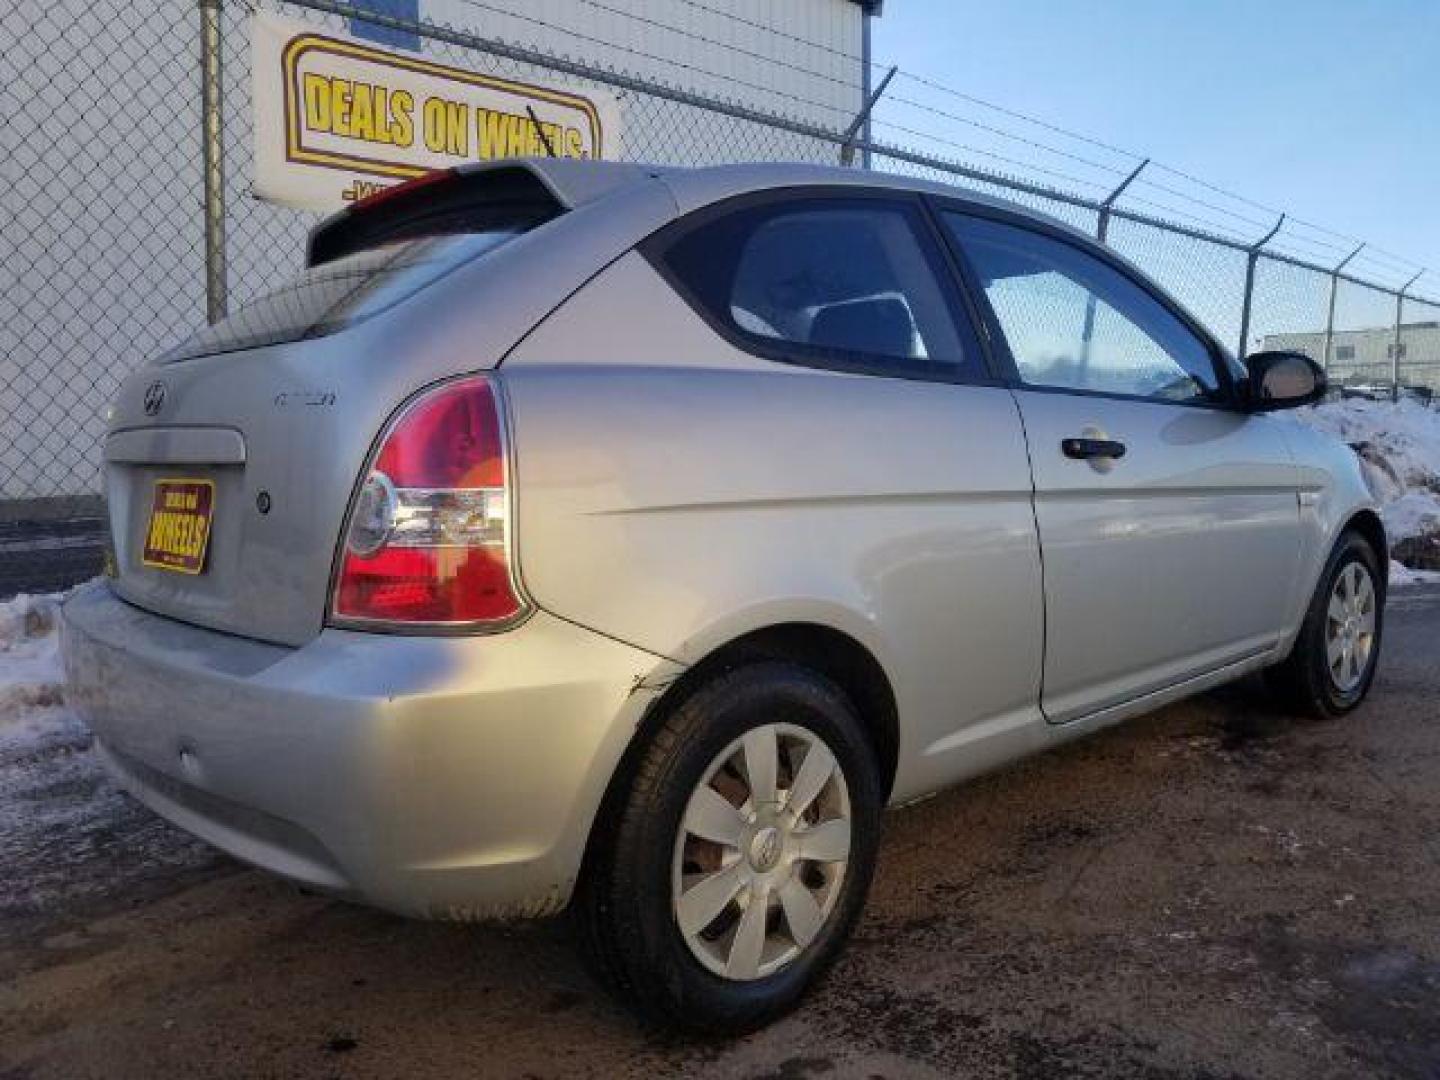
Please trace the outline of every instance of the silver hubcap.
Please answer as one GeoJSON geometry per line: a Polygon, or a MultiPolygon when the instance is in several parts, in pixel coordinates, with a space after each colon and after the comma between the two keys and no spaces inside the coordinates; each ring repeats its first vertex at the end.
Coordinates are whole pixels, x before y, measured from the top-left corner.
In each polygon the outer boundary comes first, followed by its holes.
{"type": "Polygon", "coordinates": [[[847,785],[833,754],[815,732],[791,724],[770,724],[754,728],[717,755],[690,797],[676,840],[673,865],[672,904],[678,928],[694,956],[714,973],[738,981],[771,976],[795,960],[821,931],[839,896],[850,849],[851,815],[847,785]]]}
{"type": "Polygon", "coordinates": [[[1360,562],[1352,562],[1343,568],[1337,578],[1328,605],[1326,625],[1327,661],[1332,682],[1341,693],[1350,693],[1360,684],[1368,666],[1374,646],[1376,619],[1376,595],[1371,575],[1360,562]]]}

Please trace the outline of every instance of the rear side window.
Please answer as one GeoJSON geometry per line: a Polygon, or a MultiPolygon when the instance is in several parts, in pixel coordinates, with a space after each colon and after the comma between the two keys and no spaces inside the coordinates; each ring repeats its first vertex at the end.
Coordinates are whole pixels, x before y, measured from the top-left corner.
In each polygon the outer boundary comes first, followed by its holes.
{"type": "Polygon", "coordinates": [[[917,211],[911,204],[877,199],[804,198],[764,203],[720,213],[666,234],[649,251],[684,297],[719,331],[747,349],[773,359],[880,374],[953,379],[981,377],[983,371],[974,339],[944,282],[946,270],[917,211]]]}

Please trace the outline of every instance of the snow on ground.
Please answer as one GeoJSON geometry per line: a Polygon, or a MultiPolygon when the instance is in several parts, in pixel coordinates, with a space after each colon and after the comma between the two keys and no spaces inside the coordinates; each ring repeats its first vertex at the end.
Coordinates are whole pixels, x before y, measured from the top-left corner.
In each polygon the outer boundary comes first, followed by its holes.
{"type": "Polygon", "coordinates": [[[1389,566],[1389,581],[1391,585],[1434,584],[1440,584],[1440,571],[1430,570],[1419,570],[1408,567],[1397,560],[1391,559],[1389,566]]]}
{"type": "Polygon", "coordinates": [[[1291,414],[1298,420],[1356,447],[1370,488],[1382,505],[1382,516],[1392,545],[1431,538],[1440,546],[1440,411],[1415,401],[1381,402],[1364,399],[1333,400],[1291,414]]]}
{"type": "Polygon", "coordinates": [[[55,632],[59,595],[33,596],[23,594],[0,604],[0,675],[0,721],[27,708],[59,704],[61,699],[58,637],[55,632]]]}
{"type": "Polygon", "coordinates": [[[0,869],[0,946],[27,918],[60,901],[70,906],[88,897],[125,891],[145,882],[159,883],[181,868],[213,866],[218,857],[205,846],[181,834],[125,796],[105,774],[94,754],[90,732],[64,705],[57,632],[60,595],[20,596],[0,603],[0,869]]]}

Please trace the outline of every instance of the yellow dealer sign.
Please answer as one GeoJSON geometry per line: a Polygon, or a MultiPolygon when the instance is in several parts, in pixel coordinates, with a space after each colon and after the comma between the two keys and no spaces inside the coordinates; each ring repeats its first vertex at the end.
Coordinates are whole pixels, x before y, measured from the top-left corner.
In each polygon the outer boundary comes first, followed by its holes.
{"type": "Polygon", "coordinates": [[[419,54],[389,52],[349,37],[260,11],[253,16],[252,48],[256,151],[256,195],[296,208],[330,211],[398,181],[458,163],[524,156],[598,158],[611,153],[619,133],[615,99],[588,89],[586,95],[472,72],[434,62],[419,54]]]}

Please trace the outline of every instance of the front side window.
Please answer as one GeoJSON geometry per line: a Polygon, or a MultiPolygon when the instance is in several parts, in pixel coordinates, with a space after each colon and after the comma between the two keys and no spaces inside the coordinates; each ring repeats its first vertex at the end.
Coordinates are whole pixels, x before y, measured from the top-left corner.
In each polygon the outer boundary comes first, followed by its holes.
{"type": "Polygon", "coordinates": [[[944,222],[972,265],[1008,344],[1021,380],[1034,386],[1125,395],[1179,402],[1217,399],[1221,390],[1210,348],[1163,304],[1123,273],[1076,246],[1028,229],[982,218],[946,212],[944,222]]]}
{"type": "Polygon", "coordinates": [[[688,229],[665,244],[658,257],[689,300],[713,321],[754,351],[787,360],[910,375],[977,376],[981,370],[978,351],[967,331],[959,328],[940,277],[944,271],[911,205],[872,199],[799,199],[738,209],[688,229]]]}

